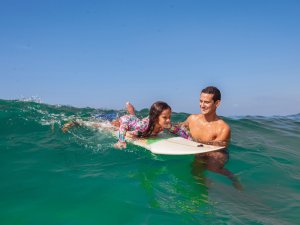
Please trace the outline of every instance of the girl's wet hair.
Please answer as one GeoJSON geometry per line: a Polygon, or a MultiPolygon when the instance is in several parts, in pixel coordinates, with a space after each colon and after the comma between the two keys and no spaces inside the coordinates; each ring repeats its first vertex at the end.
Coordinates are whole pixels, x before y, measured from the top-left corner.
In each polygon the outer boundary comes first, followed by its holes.
{"type": "Polygon", "coordinates": [[[149,114],[149,124],[147,129],[139,135],[137,136],[144,137],[149,137],[152,133],[160,115],[163,111],[168,109],[171,110],[172,110],[170,106],[166,103],[162,101],[158,101],[154,103],[153,103],[150,109],[149,114]]]}

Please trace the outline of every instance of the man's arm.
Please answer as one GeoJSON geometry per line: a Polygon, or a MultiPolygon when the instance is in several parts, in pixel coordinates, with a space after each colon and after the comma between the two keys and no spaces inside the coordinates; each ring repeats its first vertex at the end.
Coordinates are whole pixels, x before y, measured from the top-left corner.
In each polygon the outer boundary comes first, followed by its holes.
{"type": "Polygon", "coordinates": [[[201,141],[199,142],[205,144],[210,145],[225,147],[228,147],[230,142],[231,132],[230,128],[224,121],[224,124],[222,124],[217,133],[217,137],[213,140],[209,141],[201,141]]]}
{"type": "Polygon", "coordinates": [[[174,124],[174,126],[179,127],[183,127],[189,130],[189,123],[190,117],[193,115],[191,115],[183,122],[179,122],[174,124]]]}
{"type": "Polygon", "coordinates": [[[184,122],[180,123],[179,124],[179,125],[184,127],[188,129],[189,131],[189,123],[191,122],[189,122],[192,116],[191,114],[184,122]]]}
{"type": "Polygon", "coordinates": [[[215,142],[216,142],[218,146],[223,146],[227,147],[229,144],[231,136],[231,130],[229,125],[228,125],[224,122],[221,127],[217,137],[214,141],[215,142]]]}

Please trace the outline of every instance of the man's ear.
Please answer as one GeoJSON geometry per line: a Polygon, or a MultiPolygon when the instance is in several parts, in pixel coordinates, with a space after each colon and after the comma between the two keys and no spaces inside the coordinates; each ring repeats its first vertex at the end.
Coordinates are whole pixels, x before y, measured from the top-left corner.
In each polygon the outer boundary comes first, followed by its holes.
{"type": "Polygon", "coordinates": [[[219,106],[221,102],[222,101],[218,100],[215,102],[216,107],[220,107],[219,106]]]}

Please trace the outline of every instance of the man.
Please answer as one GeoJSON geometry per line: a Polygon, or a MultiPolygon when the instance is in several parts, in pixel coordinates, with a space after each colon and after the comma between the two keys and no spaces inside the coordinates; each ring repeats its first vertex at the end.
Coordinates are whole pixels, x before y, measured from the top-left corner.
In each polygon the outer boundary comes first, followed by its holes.
{"type": "MultiPolygon", "coordinates": [[[[218,88],[210,86],[203,89],[200,95],[200,106],[201,114],[196,114],[190,115],[187,119],[183,124],[189,131],[192,138],[196,141],[205,144],[221,146],[228,147],[231,135],[231,130],[228,124],[217,115],[216,111],[220,104],[221,100],[221,94],[218,88]]],[[[228,170],[224,166],[227,161],[229,156],[228,152],[226,148],[220,150],[196,155],[194,165],[200,164],[205,166],[206,168],[210,170],[228,177],[228,178],[232,180],[235,187],[239,188],[240,185],[234,175],[228,170]]]]}

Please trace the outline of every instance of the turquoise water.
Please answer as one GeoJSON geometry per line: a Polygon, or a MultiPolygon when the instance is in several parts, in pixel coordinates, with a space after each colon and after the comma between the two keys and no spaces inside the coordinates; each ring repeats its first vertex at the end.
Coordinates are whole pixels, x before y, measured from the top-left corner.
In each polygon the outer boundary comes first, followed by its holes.
{"type": "MultiPolygon", "coordinates": [[[[83,127],[72,128],[68,133],[61,133],[61,126],[72,118],[81,118],[89,121],[94,115],[113,112],[113,111],[88,108],[77,108],[66,106],[56,106],[30,102],[0,100],[0,221],[0,225],[68,224],[75,225],[104,224],[228,224],[300,224],[300,146],[300,114],[286,117],[254,117],[224,118],[232,127],[232,141],[229,149],[231,158],[225,167],[236,174],[244,188],[242,191],[235,189],[228,178],[197,167],[193,162],[194,156],[172,156],[154,155],[142,148],[129,144],[127,149],[122,151],[112,148],[115,138],[104,132],[83,127]]],[[[173,113],[172,121],[182,121],[189,115],[182,113],[173,113]]],[[[142,116],[147,115],[147,110],[143,110],[138,113],[142,116]]],[[[119,115],[125,112],[115,111],[119,115]]]]}

